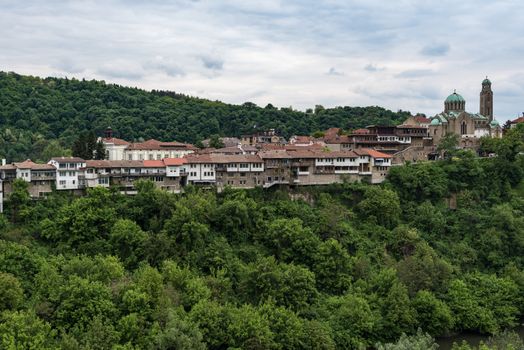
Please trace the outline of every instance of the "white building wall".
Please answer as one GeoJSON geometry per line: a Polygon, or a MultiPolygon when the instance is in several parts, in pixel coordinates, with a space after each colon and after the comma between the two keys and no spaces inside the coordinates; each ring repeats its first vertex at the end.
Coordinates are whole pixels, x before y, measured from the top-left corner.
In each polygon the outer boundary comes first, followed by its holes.
{"type": "Polygon", "coordinates": [[[125,145],[103,144],[105,145],[106,155],[108,160],[125,160],[124,156],[125,150],[128,147],[125,145]]]}
{"type": "Polygon", "coordinates": [[[182,158],[186,155],[193,153],[195,153],[191,150],[128,150],[124,150],[123,160],[160,160],[166,158],[182,158]]]}
{"type": "Polygon", "coordinates": [[[16,178],[20,178],[26,181],[27,182],[31,182],[31,170],[29,169],[18,169],[17,167],[16,172],[16,178]]]}
{"type": "Polygon", "coordinates": [[[52,160],[48,163],[52,165],[57,169],[56,176],[56,190],[73,190],[79,188],[79,176],[80,168],[85,168],[86,163],[71,163],[63,162],[59,163],[54,160],[52,160]]]}

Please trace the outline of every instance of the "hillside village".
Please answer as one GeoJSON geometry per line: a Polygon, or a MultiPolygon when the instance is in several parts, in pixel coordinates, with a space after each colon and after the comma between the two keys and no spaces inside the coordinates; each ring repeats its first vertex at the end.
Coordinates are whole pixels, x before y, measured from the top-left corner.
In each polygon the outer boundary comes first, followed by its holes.
{"type": "MultiPolygon", "coordinates": [[[[202,149],[186,143],[157,141],[153,139],[142,142],[131,142],[115,137],[115,132],[109,127],[98,141],[104,144],[105,160],[88,160],[77,157],[56,157],[43,164],[38,164],[30,160],[8,164],[4,161],[0,167],[0,212],[4,198],[11,194],[13,180],[20,178],[29,183],[29,192],[32,198],[39,198],[55,190],[67,190],[81,194],[86,188],[115,186],[128,195],[136,193],[134,183],[138,180],[152,180],[157,187],[176,194],[188,185],[216,187],[219,192],[226,187],[247,189],[258,187],[267,188],[277,185],[297,186],[324,185],[335,183],[360,181],[375,184],[383,182],[392,166],[413,162],[434,160],[440,157],[437,147],[445,135],[454,134],[459,136],[458,147],[478,151],[481,137],[502,138],[502,129],[493,116],[493,95],[490,81],[486,78],[482,83],[480,106],[481,113],[474,114],[466,112],[464,98],[455,92],[444,101],[444,111],[431,118],[419,115],[410,117],[399,126],[384,126],[374,125],[344,133],[340,128],[331,128],[316,136],[296,135],[287,140],[281,136],[273,129],[242,136],[220,138],[223,148],[211,148],[209,140],[204,140],[202,149]]],[[[524,116],[511,122],[512,126],[524,122],[524,116]]]]}

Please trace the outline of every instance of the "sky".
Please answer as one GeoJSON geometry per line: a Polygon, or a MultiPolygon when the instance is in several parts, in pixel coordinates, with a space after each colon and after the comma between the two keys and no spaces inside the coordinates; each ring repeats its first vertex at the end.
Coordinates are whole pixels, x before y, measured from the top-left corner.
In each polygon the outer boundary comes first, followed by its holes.
{"type": "Polygon", "coordinates": [[[161,89],[237,104],[246,102],[305,110],[319,104],[325,107],[378,105],[394,110],[406,110],[433,115],[443,110],[443,100],[456,89],[466,100],[466,110],[478,113],[481,82],[487,75],[493,84],[495,118],[501,122],[521,115],[524,110],[524,42],[523,25],[524,1],[518,0],[438,0],[380,0],[261,0],[257,1],[245,0],[85,0],[81,1],[35,0],[0,0],[0,70],[45,77],[52,76],[93,79],[146,89],[161,89]]]}

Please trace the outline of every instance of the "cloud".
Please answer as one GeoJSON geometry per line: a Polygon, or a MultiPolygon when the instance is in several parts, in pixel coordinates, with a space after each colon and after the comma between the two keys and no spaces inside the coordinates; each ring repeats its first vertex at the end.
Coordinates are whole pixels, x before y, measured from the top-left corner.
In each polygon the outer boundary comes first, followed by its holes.
{"type": "Polygon", "coordinates": [[[69,58],[64,58],[60,59],[51,66],[61,71],[68,73],[82,73],[85,69],[78,61],[72,60],[74,59],[67,57],[69,58]]]}
{"type": "Polygon", "coordinates": [[[365,70],[369,72],[373,72],[382,71],[386,69],[385,67],[378,67],[377,65],[369,63],[364,67],[364,71],[365,70]]]}
{"type": "Polygon", "coordinates": [[[131,62],[118,60],[113,62],[109,62],[103,65],[96,70],[96,73],[100,75],[105,76],[112,78],[119,79],[140,80],[144,75],[142,68],[138,66],[131,62]]]}
{"type": "Polygon", "coordinates": [[[178,64],[174,59],[167,59],[161,56],[157,56],[152,60],[147,62],[143,64],[144,69],[155,69],[160,71],[166,74],[171,77],[181,77],[185,75],[185,72],[178,64]]]}
{"type": "Polygon", "coordinates": [[[333,67],[331,67],[326,74],[328,75],[335,76],[342,76],[345,74],[343,73],[338,71],[333,67]]]}
{"type": "Polygon", "coordinates": [[[524,45],[520,15],[524,10],[524,3],[516,1],[495,2],[486,0],[441,0],[438,7],[432,1],[413,1],[387,2],[380,0],[270,0],[259,2],[239,0],[194,1],[190,0],[100,0],[78,1],[40,0],[3,0],[0,5],[0,69],[41,76],[55,74],[104,80],[147,89],[173,89],[188,94],[235,104],[250,100],[260,105],[291,106],[304,110],[315,105],[380,105],[387,108],[417,111],[431,115],[441,110],[443,100],[455,87],[464,95],[472,112],[476,112],[481,81],[487,73],[493,82],[495,114],[500,116],[515,115],[515,106],[524,99],[524,76],[520,68],[524,45]],[[347,87],[348,81],[357,82],[365,94],[347,87]],[[333,79],[342,74],[345,79],[333,79]]]}
{"type": "Polygon", "coordinates": [[[396,75],[397,78],[415,78],[424,77],[436,74],[433,70],[429,69],[410,69],[401,72],[396,75]]]}
{"type": "Polygon", "coordinates": [[[436,44],[428,45],[423,47],[420,52],[422,55],[429,56],[445,56],[450,50],[450,45],[446,43],[439,43],[441,44],[436,44]]]}
{"type": "Polygon", "coordinates": [[[218,58],[203,56],[205,57],[201,57],[202,62],[205,68],[212,70],[219,71],[223,69],[224,61],[218,58]]]}

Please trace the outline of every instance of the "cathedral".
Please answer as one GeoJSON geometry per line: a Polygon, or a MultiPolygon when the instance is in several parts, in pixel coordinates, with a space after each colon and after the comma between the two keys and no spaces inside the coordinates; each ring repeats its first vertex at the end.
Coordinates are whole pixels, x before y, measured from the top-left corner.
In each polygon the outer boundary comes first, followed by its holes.
{"type": "Polygon", "coordinates": [[[466,101],[461,95],[455,92],[448,96],[444,102],[444,111],[432,117],[429,126],[429,136],[432,137],[434,145],[438,145],[442,137],[448,134],[453,133],[459,135],[459,147],[474,149],[478,148],[480,138],[485,136],[490,137],[502,137],[502,130],[499,124],[493,117],[493,92],[491,88],[491,82],[487,77],[482,82],[482,88],[480,94],[480,106],[479,113],[470,113],[466,111],[466,101]]]}

